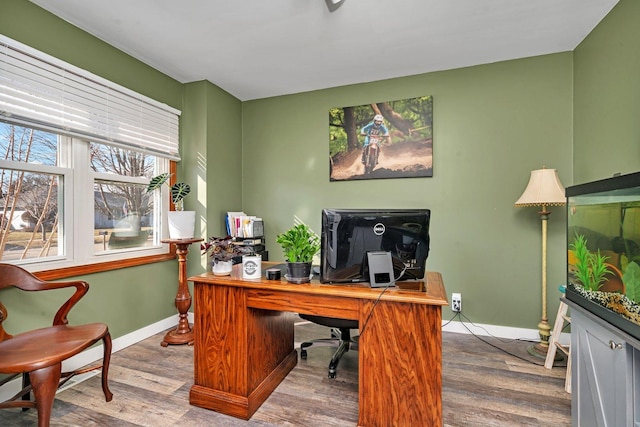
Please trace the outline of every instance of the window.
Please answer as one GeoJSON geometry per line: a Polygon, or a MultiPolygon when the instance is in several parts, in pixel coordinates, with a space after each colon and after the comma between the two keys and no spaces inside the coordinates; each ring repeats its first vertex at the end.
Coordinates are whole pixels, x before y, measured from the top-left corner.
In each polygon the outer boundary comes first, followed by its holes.
{"type": "Polygon", "coordinates": [[[171,258],[168,246],[160,243],[162,219],[169,208],[167,195],[148,194],[145,189],[151,177],[164,172],[175,172],[175,161],[179,161],[178,143],[180,111],[38,51],[0,34],[0,205],[0,260],[24,265],[44,279],[53,279],[171,258]]]}
{"type": "Polygon", "coordinates": [[[168,170],[168,160],[144,153],[16,125],[0,121],[0,250],[0,261],[31,266],[32,270],[48,269],[90,264],[165,253],[167,249],[160,244],[162,211],[168,208],[165,198],[145,191],[151,177],[168,170]]]}

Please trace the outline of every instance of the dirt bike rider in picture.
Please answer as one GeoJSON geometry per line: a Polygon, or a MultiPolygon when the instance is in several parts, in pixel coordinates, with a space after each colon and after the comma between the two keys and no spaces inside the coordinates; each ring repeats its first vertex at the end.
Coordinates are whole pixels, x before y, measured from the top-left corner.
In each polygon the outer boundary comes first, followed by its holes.
{"type": "MultiPolygon", "coordinates": [[[[360,135],[365,136],[361,161],[364,165],[371,139],[378,140],[382,138],[386,138],[388,143],[390,141],[390,137],[389,132],[387,128],[383,123],[384,119],[382,115],[378,114],[374,116],[373,120],[362,128],[360,135]]],[[[378,159],[376,155],[376,164],[378,163],[378,159]]]]}

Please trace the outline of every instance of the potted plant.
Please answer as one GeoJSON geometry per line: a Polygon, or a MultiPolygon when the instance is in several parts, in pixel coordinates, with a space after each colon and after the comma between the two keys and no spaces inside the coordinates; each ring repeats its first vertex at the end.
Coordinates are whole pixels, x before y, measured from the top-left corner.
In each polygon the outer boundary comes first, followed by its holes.
{"type": "Polygon", "coordinates": [[[231,273],[234,259],[243,255],[253,253],[252,248],[234,244],[234,242],[231,236],[224,237],[211,237],[206,241],[201,244],[202,255],[207,254],[211,257],[212,271],[215,275],[227,275],[231,273]]]}
{"type": "Polygon", "coordinates": [[[169,239],[186,239],[193,238],[195,233],[195,211],[184,211],[184,203],[183,199],[190,193],[190,187],[187,183],[180,182],[170,185],[169,180],[172,174],[168,173],[163,173],[151,179],[146,191],[151,192],[161,188],[165,183],[170,189],[171,201],[175,210],[168,212],[169,239]]]}
{"type": "Polygon", "coordinates": [[[310,281],[312,263],[312,259],[321,247],[320,240],[317,234],[310,230],[306,224],[298,224],[281,234],[277,235],[276,242],[282,246],[287,266],[287,274],[285,277],[290,283],[305,283],[310,281]]]}

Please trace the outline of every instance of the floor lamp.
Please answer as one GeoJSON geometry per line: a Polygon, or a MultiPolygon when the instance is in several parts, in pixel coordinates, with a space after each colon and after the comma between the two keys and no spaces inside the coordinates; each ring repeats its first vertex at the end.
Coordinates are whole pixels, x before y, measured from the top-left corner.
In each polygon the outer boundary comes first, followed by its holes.
{"type": "Polygon", "coordinates": [[[562,206],[566,204],[565,192],[555,169],[545,169],[544,167],[541,169],[531,171],[529,183],[521,196],[515,203],[515,207],[528,207],[532,206],[541,207],[540,214],[542,225],[542,315],[541,320],[538,326],[540,338],[540,343],[531,346],[527,349],[530,354],[544,359],[547,353],[549,343],[550,331],[547,315],[547,286],[546,282],[547,270],[547,223],[550,213],[547,209],[548,206],[562,206]]]}

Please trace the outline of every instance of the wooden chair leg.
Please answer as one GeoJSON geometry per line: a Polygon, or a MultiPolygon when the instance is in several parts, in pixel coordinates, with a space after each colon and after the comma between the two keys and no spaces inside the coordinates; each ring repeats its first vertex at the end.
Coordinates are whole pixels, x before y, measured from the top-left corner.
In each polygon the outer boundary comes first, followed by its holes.
{"type": "Polygon", "coordinates": [[[38,416],[38,427],[49,427],[51,413],[55,396],[61,376],[61,364],[57,364],[34,371],[29,373],[30,381],[32,385],[32,389],[35,399],[38,416]]]}
{"type": "MultiPolygon", "coordinates": [[[[30,382],[29,375],[28,373],[23,373],[22,376],[22,386],[23,390],[30,386],[30,382]]],[[[30,392],[23,394],[21,400],[26,401],[30,401],[31,399],[31,394],[30,392]]],[[[26,407],[21,409],[23,412],[26,411],[31,408],[26,407]]]]}
{"type": "Polygon", "coordinates": [[[109,402],[112,400],[113,395],[109,388],[108,383],[108,373],[109,369],[110,359],[112,348],[112,341],[108,330],[103,339],[103,344],[104,350],[102,372],[102,386],[106,401],[109,402]]]}

